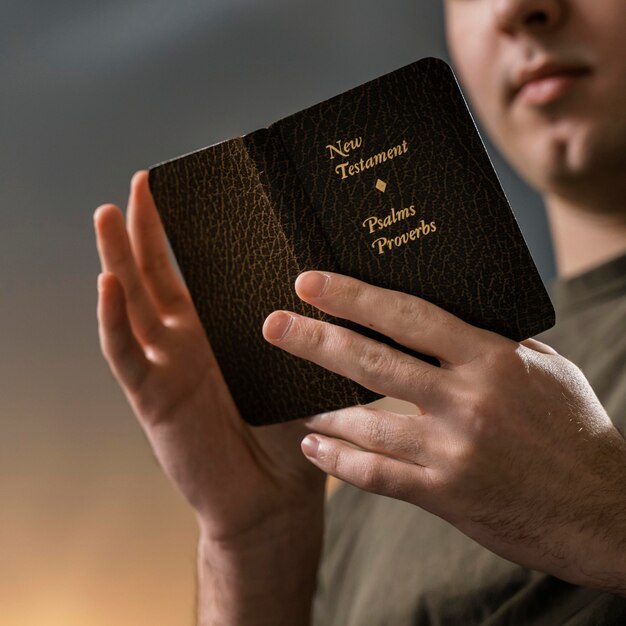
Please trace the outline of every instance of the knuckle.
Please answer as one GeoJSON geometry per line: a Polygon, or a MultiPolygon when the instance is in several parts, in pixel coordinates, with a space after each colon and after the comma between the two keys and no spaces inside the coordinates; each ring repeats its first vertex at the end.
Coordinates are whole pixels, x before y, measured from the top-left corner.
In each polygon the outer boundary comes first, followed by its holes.
{"type": "Polygon", "coordinates": [[[392,472],[388,471],[384,458],[378,455],[373,455],[363,466],[360,471],[362,489],[363,488],[373,493],[404,500],[408,499],[407,487],[401,477],[396,475],[392,472]]]}
{"type": "Polygon", "coordinates": [[[398,437],[397,448],[410,458],[416,460],[420,459],[422,457],[424,449],[421,437],[414,433],[407,433],[398,437]]]}
{"type": "Polygon", "coordinates": [[[408,371],[411,378],[412,384],[416,385],[419,389],[420,397],[429,397],[434,394],[436,388],[435,379],[432,372],[424,368],[422,363],[418,362],[416,359],[408,360],[408,371]]]}
{"type": "Polygon", "coordinates": [[[107,250],[107,259],[109,264],[111,268],[115,268],[116,271],[124,267],[128,260],[128,256],[129,252],[123,248],[119,249],[116,248],[112,250],[107,250]]]}
{"type": "Polygon", "coordinates": [[[482,418],[485,414],[486,410],[486,401],[484,395],[477,390],[465,396],[464,404],[466,421],[471,424],[475,424],[482,420],[482,418]]]}
{"type": "Polygon", "coordinates": [[[474,445],[478,442],[493,437],[497,428],[497,420],[493,410],[495,399],[488,390],[483,390],[482,392],[476,391],[470,394],[466,399],[466,421],[469,445],[474,445]]]}
{"type": "Polygon", "coordinates": [[[394,313],[397,318],[402,320],[406,325],[423,324],[425,316],[423,308],[420,304],[420,301],[416,298],[407,294],[402,294],[392,299],[394,309],[394,313]]]}
{"type": "Polygon", "coordinates": [[[475,441],[467,440],[458,445],[450,458],[450,466],[447,472],[447,485],[449,489],[454,489],[463,484],[467,479],[475,474],[477,464],[480,460],[480,454],[479,447],[475,441]]]}
{"type": "Polygon", "coordinates": [[[346,289],[346,299],[354,303],[361,303],[366,301],[367,291],[367,284],[361,281],[357,280],[349,280],[346,289]]]}
{"type": "Polygon", "coordinates": [[[389,433],[385,422],[379,413],[369,410],[365,418],[365,428],[367,440],[373,449],[386,449],[389,442],[389,433]]]}
{"type": "Polygon", "coordinates": [[[388,351],[384,349],[383,344],[377,345],[372,345],[367,343],[365,348],[361,352],[358,357],[356,363],[360,377],[369,381],[388,375],[393,366],[392,361],[389,355],[388,351]]]}
{"type": "Polygon", "coordinates": [[[138,264],[140,272],[145,275],[158,276],[166,268],[167,262],[167,258],[163,255],[158,254],[141,258],[138,264]]]}
{"type": "MultiPolygon", "coordinates": [[[[315,351],[319,351],[323,348],[326,341],[326,329],[324,324],[316,321],[308,322],[305,320],[303,325],[305,325],[304,332],[308,346],[315,351]]],[[[303,320],[297,319],[294,322],[294,327],[303,320]]]]}
{"type": "Polygon", "coordinates": [[[441,392],[442,385],[441,378],[442,372],[431,372],[431,370],[424,367],[424,363],[415,358],[411,357],[405,358],[400,356],[400,361],[397,365],[398,372],[402,375],[402,382],[406,384],[407,389],[410,389],[414,396],[417,404],[424,398],[433,397],[441,392]]]}
{"type": "Polygon", "coordinates": [[[467,417],[471,419],[484,414],[486,405],[485,393],[481,390],[475,389],[466,395],[464,403],[465,404],[467,417]]]}
{"type": "Polygon", "coordinates": [[[363,487],[370,491],[377,493],[381,493],[386,491],[386,486],[384,477],[383,464],[382,458],[378,456],[373,456],[361,469],[360,473],[362,477],[362,483],[363,487]]]}
{"type": "Polygon", "coordinates": [[[484,352],[483,361],[485,367],[497,377],[501,377],[504,375],[509,375],[519,367],[524,367],[523,361],[516,349],[517,345],[515,342],[503,341],[503,338],[498,336],[494,340],[493,344],[484,352]]]}
{"type": "Polygon", "coordinates": [[[318,452],[318,457],[325,467],[327,472],[336,476],[340,474],[341,468],[341,453],[336,446],[325,440],[319,447],[318,452]]]}

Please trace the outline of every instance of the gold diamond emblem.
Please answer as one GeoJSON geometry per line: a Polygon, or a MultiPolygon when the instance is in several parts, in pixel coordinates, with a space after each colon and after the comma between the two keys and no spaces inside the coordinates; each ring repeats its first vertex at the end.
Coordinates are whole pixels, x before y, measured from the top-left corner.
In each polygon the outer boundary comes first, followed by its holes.
{"type": "Polygon", "coordinates": [[[378,179],[375,185],[376,189],[384,193],[386,189],[387,184],[384,180],[378,179]]]}

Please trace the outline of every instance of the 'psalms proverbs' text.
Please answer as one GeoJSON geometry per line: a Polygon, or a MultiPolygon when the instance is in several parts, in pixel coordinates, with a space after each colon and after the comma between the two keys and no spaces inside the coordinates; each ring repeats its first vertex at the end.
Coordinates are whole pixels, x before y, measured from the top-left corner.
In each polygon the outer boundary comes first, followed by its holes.
{"type": "Polygon", "coordinates": [[[411,241],[427,235],[438,230],[434,221],[427,223],[422,219],[419,226],[411,230],[396,236],[390,237],[379,237],[372,242],[372,247],[376,249],[379,254],[383,254],[387,251],[405,244],[411,241]]]}

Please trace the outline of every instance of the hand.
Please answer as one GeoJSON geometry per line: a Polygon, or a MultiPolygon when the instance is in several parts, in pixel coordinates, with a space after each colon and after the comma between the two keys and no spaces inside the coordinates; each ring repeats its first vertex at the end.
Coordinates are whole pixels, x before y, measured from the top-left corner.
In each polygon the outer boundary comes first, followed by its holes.
{"type": "Polygon", "coordinates": [[[164,231],[148,186],[146,170],[134,175],[127,210],[127,225],[118,207],[106,204],[94,212],[94,225],[103,272],[99,277],[98,319],[101,349],[165,472],[192,505],[201,530],[198,551],[198,624],[307,623],[322,544],[325,474],[306,460],[298,444],[307,431],[301,421],[262,427],[250,427],[240,416],[224,380],[189,293],[169,259],[164,231]]]}
{"type": "MultiPolygon", "coordinates": [[[[169,259],[164,231],[148,186],[146,170],[133,176],[127,210],[127,224],[119,208],[110,204],[102,205],[94,212],[94,224],[103,272],[99,281],[98,317],[101,349],[165,472],[193,506],[206,540],[225,546],[268,540],[268,528],[287,528],[300,515],[314,534],[318,527],[312,522],[322,517],[325,474],[310,464],[302,454],[299,443],[307,431],[300,421],[263,427],[250,427],[241,418],[225,383],[188,291],[169,259]]],[[[244,365],[247,357],[242,353],[241,358],[244,365]]]]}
{"type": "Polygon", "coordinates": [[[296,278],[297,296],[327,313],[365,325],[418,352],[438,358],[439,368],[348,329],[290,312],[272,312],[265,323],[275,331],[281,318],[292,317],[291,325],[283,339],[270,339],[273,344],[347,377],[376,392],[413,403],[416,407],[415,415],[402,415],[365,405],[317,414],[304,421],[313,432],[302,441],[303,450],[314,464],[330,474],[363,489],[410,502],[438,515],[493,552],[527,567],[541,570],[575,583],[626,593],[626,443],[611,421],[579,368],[548,346],[532,339],[519,343],[471,325],[431,303],[411,295],[374,286],[347,276],[329,272],[324,293],[316,295],[324,284],[318,272],[305,272],[296,278]]]}

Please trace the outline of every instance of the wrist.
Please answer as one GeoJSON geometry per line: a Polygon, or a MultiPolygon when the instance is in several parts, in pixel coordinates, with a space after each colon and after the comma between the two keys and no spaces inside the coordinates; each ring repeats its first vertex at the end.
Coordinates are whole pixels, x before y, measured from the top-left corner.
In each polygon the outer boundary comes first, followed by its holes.
{"type": "Polygon", "coordinates": [[[620,445],[614,463],[607,465],[610,471],[605,471],[599,478],[597,486],[585,501],[584,509],[578,518],[572,543],[578,547],[578,557],[573,576],[575,583],[626,597],[626,447],[620,439],[620,445]]]}
{"type": "Polygon", "coordinates": [[[580,579],[579,584],[626,597],[626,494],[617,501],[606,502],[596,512],[596,523],[590,533],[585,533],[587,541],[579,545],[586,545],[585,554],[581,555],[576,574],[580,579]]]}
{"type": "Polygon", "coordinates": [[[225,540],[214,538],[201,524],[198,548],[198,605],[199,626],[227,623],[253,625],[308,624],[323,539],[323,506],[313,511],[300,511],[296,514],[278,516],[268,523],[245,534],[225,540]]]}

